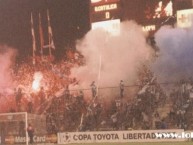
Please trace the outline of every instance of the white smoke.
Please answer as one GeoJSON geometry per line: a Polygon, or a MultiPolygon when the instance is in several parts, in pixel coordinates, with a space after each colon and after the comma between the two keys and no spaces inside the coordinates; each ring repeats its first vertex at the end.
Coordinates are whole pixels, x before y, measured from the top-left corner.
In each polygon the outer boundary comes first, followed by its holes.
{"type": "Polygon", "coordinates": [[[13,69],[12,71],[11,67],[13,64],[15,60],[16,52],[16,50],[5,45],[0,45],[0,93],[3,92],[9,91],[8,87],[9,88],[12,88],[13,86],[13,82],[12,77],[13,69]]]}
{"type": "Polygon", "coordinates": [[[182,79],[187,79],[192,76],[193,72],[193,63],[192,59],[193,55],[193,27],[188,29],[177,28],[173,28],[169,26],[163,26],[155,35],[155,39],[156,43],[160,50],[160,55],[157,59],[155,63],[153,64],[152,68],[156,75],[157,75],[160,82],[168,82],[178,81],[182,79]]]}
{"type": "Polygon", "coordinates": [[[141,65],[145,63],[150,58],[152,49],[147,45],[146,40],[146,34],[142,31],[142,27],[137,25],[134,21],[128,21],[130,22],[125,22],[121,24],[120,36],[112,36],[103,30],[101,29],[92,30],[86,34],[85,38],[77,43],[77,50],[81,52],[84,56],[86,60],[86,65],[84,66],[72,69],[72,75],[78,78],[81,82],[81,86],[85,88],[89,88],[93,80],[100,87],[110,87],[119,85],[120,80],[124,80],[125,85],[131,85],[136,81],[137,77],[137,72],[141,65]]]}

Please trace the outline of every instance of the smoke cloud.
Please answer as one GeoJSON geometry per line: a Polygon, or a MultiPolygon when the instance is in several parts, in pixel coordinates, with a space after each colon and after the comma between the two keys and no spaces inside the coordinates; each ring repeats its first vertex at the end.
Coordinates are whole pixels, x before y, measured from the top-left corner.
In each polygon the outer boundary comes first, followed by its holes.
{"type": "Polygon", "coordinates": [[[155,62],[152,67],[153,70],[158,78],[159,81],[163,82],[170,81],[168,82],[178,81],[182,79],[187,79],[192,76],[193,72],[193,64],[192,60],[193,54],[193,27],[188,29],[174,28],[173,28],[169,26],[163,26],[155,35],[155,39],[156,43],[160,50],[160,55],[155,62]]]}
{"type": "Polygon", "coordinates": [[[86,65],[84,66],[72,69],[72,76],[74,76],[80,80],[81,86],[85,88],[89,88],[93,80],[100,87],[106,87],[119,86],[120,80],[124,80],[125,85],[131,85],[136,81],[137,77],[137,72],[141,65],[147,62],[151,56],[152,50],[146,43],[146,34],[142,30],[141,26],[137,25],[133,20],[128,22],[123,22],[121,25],[120,36],[113,36],[104,31],[105,30],[99,29],[93,30],[87,33],[83,40],[79,41],[77,44],[77,50],[81,52],[84,56],[86,60],[86,65]]]}
{"type": "Polygon", "coordinates": [[[0,71],[0,93],[3,92],[10,91],[6,89],[10,88],[13,84],[12,77],[11,72],[12,74],[11,65],[13,64],[16,53],[15,49],[13,49],[5,45],[0,45],[0,68],[1,66],[0,71]]]}

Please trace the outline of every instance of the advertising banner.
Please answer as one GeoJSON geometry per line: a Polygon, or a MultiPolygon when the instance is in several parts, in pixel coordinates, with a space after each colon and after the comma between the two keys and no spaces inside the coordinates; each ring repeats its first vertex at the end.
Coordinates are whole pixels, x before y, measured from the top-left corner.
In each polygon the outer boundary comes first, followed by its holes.
{"type": "Polygon", "coordinates": [[[185,139],[174,138],[169,136],[166,138],[158,138],[155,133],[160,134],[164,133],[168,134],[172,133],[177,134],[182,132],[185,130],[137,130],[135,131],[117,131],[99,132],[72,132],[58,133],[58,144],[78,143],[96,143],[101,142],[99,143],[106,142],[116,143],[127,142],[161,142],[168,141],[185,141],[185,139]]]}
{"type": "MultiPolygon", "coordinates": [[[[33,140],[33,142],[37,144],[38,143],[57,143],[57,135],[55,134],[51,134],[49,135],[34,135],[33,140]]],[[[5,136],[4,140],[2,143],[0,138],[0,145],[3,144],[3,145],[5,144],[9,145],[10,144],[20,144],[18,145],[25,144],[26,142],[26,137],[24,136],[15,136],[11,135],[13,136],[5,136]]]]}

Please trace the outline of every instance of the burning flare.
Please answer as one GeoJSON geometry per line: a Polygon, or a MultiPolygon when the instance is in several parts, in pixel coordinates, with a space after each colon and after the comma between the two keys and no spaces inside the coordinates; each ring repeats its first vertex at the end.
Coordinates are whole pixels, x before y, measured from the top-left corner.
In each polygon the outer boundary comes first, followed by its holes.
{"type": "Polygon", "coordinates": [[[40,90],[40,84],[43,77],[43,74],[40,72],[35,72],[33,77],[34,79],[32,85],[32,90],[36,92],[40,90]]]}

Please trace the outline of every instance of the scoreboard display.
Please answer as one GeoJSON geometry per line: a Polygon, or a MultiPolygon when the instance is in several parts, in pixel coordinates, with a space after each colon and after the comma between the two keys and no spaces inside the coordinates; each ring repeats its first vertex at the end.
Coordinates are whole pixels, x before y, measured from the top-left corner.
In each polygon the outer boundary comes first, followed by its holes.
{"type": "Polygon", "coordinates": [[[119,35],[120,31],[120,27],[121,9],[120,0],[91,0],[90,7],[90,20],[91,28],[92,30],[100,28],[105,30],[107,32],[112,35],[119,35]]]}
{"type": "Polygon", "coordinates": [[[121,11],[120,0],[91,0],[90,9],[90,21],[91,23],[95,22],[104,21],[115,19],[120,19],[121,15],[121,11]]]}
{"type": "Polygon", "coordinates": [[[146,19],[157,19],[164,18],[168,17],[173,16],[173,0],[152,0],[154,1],[150,0],[145,0],[145,5],[142,16],[143,17],[146,19]]]}
{"type": "Polygon", "coordinates": [[[116,36],[120,34],[120,19],[113,19],[115,20],[110,20],[106,21],[96,22],[91,24],[92,29],[102,28],[103,29],[107,31],[105,32],[108,32],[112,35],[116,36]]]}

